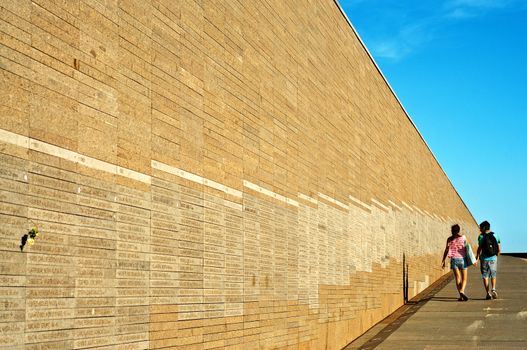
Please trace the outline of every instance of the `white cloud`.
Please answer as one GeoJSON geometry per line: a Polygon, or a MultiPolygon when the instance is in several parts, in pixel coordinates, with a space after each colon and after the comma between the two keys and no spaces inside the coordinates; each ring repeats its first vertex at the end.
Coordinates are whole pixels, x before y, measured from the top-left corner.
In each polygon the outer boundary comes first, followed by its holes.
{"type": "Polygon", "coordinates": [[[392,41],[387,41],[376,43],[372,46],[373,55],[376,57],[385,58],[391,59],[397,61],[404,57],[405,55],[409,53],[409,50],[396,40],[390,40],[392,41]]]}
{"type": "Polygon", "coordinates": [[[340,4],[345,5],[351,7],[358,5],[366,1],[367,0],[340,0],[339,3],[342,3],[340,4]]]}
{"type": "Polygon", "coordinates": [[[445,5],[445,18],[456,19],[466,19],[480,16],[490,11],[503,10],[518,4],[519,0],[448,0],[445,5]]]}
{"type": "Polygon", "coordinates": [[[456,7],[481,8],[480,9],[498,8],[502,8],[509,5],[514,1],[508,0],[452,0],[447,3],[447,6],[456,7]]]}
{"type": "Polygon", "coordinates": [[[449,22],[454,23],[464,21],[468,21],[472,19],[476,19],[481,17],[490,16],[497,13],[503,14],[527,10],[527,1],[523,0],[446,0],[440,12],[439,18],[446,24],[449,22]]]}
{"type": "Polygon", "coordinates": [[[372,52],[375,57],[386,58],[394,61],[398,61],[420,48],[420,47],[433,39],[433,30],[430,28],[432,24],[427,21],[421,21],[420,23],[416,23],[402,26],[396,34],[388,39],[381,40],[373,43],[372,48],[372,52]]]}
{"type": "Polygon", "coordinates": [[[363,36],[374,57],[394,61],[399,61],[419,51],[426,45],[441,36],[448,31],[448,27],[462,21],[468,21],[494,12],[521,11],[527,10],[527,0],[422,0],[418,2],[407,0],[339,0],[347,8],[351,10],[349,14],[352,21],[354,13],[363,23],[369,23],[370,27],[367,35],[363,36]]]}
{"type": "Polygon", "coordinates": [[[456,8],[450,12],[445,15],[446,18],[459,19],[465,19],[472,18],[478,16],[475,13],[462,8],[456,8]]]}

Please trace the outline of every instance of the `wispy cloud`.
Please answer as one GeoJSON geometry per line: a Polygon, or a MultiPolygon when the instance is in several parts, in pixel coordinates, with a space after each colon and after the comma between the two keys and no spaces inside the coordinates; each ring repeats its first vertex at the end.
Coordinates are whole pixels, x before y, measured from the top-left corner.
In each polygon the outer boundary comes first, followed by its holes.
{"type": "Polygon", "coordinates": [[[477,16],[478,15],[471,11],[467,11],[466,9],[460,8],[456,8],[445,14],[445,18],[456,19],[460,20],[467,19],[477,17],[477,16]]]}
{"type": "Polygon", "coordinates": [[[384,41],[376,43],[372,46],[373,55],[376,57],[386,58],[398,61],[406,55],[410,50],[402,45],[401,43],[394,40],[384,41]]]}
{"type": "Polygon", "coordinates": [[[397,62],[417,52],[444,34],[446,27],[464,21],[469,21],[495,12],[526,10],[527,6],[527,0],[422,0],[418,2],[407,0],[339,0],[344,8],[349,10],[348,14],[354,23],[361,22],[369,28],[367,34],[364,38],[374,57],[381,58],[391,61],[397,62]]]}
{"type": "Polygon", "coordinates": [[[433,39],[433,30],[430,29],[430,23],[427,21],[423,21],[419,23],[414,23],[402,26],[397,32],[396,34],[387,38],[375,41],[371,45],[374,56],[389,59],[395,61],[399,61],[420,47],[433,39]]]}
{"type": "Polygon", "coordinates": [[[458,7],[483,8],[502,8],[512,4],[515,0],[451,0],[447,2],[447,6],[458,7]]]}
{"type": "Polygon", "coordinates": [[[348,0],[344,1],[338,1],[344,4],[342,5],[346,5],[345,6],[353,8],[355,6],[360,4],[364,2],[366,2],[366,0],[348,0]]]}
{"type": "Polygon", "coordinates": [[[445,3],[444,10],[445,12],[444,17],[450,19],[458,19],[462,20],[481,16],[489,12],[510,8],[521,4],[522,0],[450,0],[445,3]]]}

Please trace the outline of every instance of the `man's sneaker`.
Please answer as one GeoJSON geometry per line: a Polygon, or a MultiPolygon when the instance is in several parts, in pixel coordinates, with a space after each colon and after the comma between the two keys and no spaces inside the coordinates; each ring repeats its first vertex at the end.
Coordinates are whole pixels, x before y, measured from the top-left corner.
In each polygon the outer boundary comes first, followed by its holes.
{"type": "Polygon", "coordinates": [[[497,299],[498,295],[496,290],[494,288],[491,292],[491,295],[493,299],[497,299]]]}
{"type": "Polygon", "coordinates": [[[487,292],[486,299],[487,300],[488,300],[492,299],[491,295],[488,293],[487,292]]]}

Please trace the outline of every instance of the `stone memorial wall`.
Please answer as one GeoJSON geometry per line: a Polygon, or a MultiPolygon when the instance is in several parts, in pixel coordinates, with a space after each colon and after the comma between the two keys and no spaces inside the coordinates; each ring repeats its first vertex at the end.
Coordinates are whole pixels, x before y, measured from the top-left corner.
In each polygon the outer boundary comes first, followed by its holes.
{"type": "Polygon", "coordinates": [[[452,223],[460,223],[465,231],[473,233],[476,223],[352,28],[334,1],[103,0],[2,0],[0,8],[0,349],[340,349],[403,304],[403,256],[408,265],[410,298],[447,272],[440,269],[441,254],[452,223]],[[21,237],[35,226],[41,234],[21,250],[21,237]]]}

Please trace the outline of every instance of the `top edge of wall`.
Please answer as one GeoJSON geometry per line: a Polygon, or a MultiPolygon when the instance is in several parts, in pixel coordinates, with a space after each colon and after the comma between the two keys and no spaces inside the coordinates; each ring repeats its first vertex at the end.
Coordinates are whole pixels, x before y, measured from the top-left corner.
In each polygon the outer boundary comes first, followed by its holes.
{"type": "Polygon", "coordinates": [[[333,0],[335,4],[347,22],[355,36],[357,37],[360,43],[381,76],[395,98],[408,119],[417,132],[423,142],[426,146],[441,170],[449,182],[451,186],[467,210],[476,223],[474,216],[453,184],[443,168],[432,150],[422,135],[416,124],[414,122],[399,98],[390,84],[372,55],[366,46],[364,42],[348,17],[340,4],[339,0],[333,0]]]}

